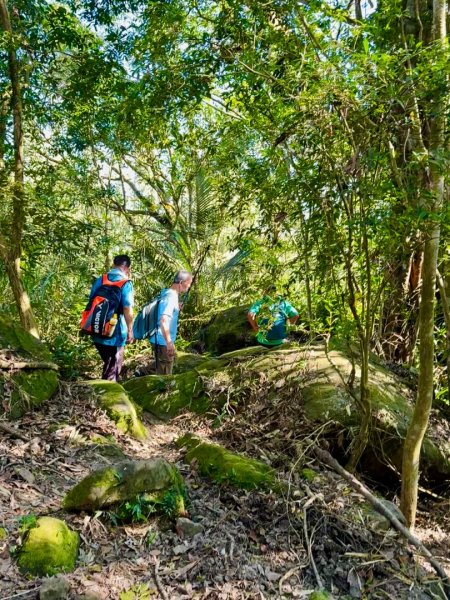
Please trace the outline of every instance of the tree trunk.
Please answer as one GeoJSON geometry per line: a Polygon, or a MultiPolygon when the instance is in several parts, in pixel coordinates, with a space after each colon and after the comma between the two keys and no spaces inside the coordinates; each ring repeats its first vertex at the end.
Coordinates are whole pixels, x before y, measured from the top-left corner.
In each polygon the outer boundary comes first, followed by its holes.
{"type": "Polygon", "coordinates": [[[450,307],[448,301],[448,299],[445,282],[442,276],[438,270],[437,275],[437,279],[441,302],[442,309],[444,317],[446,336],[446,346],[445,350],[446,354],[446,365],[447,387],[447,397],[450,398],[450,307]]]}
{"type": "MultiPolygon", "coordinates": [[[[425,242],[422,269],[422,279],[421,300],[419,316],[419,356],[420,360],[418,390],[415,408],[405,440],[403,457],[401,507],[409,528],[413,530],[416,517],[420,451],[428,425],[433,395],[434,333],[434,313],[436,276],[440,234],[440,219],[444,195],[444,169],[439,160],[445,145],[445,87],[441,86],[433,107],[434,116],[430,123],[430,142],[428,154],[428,168],[430,200],[428,204],[429,214],[427,236],[425,242]]],[[[446,0],[433,0],[433,38],[445,51],[446,43],[446,0]]]]}
{"type": "Polygon", "coordinates": [[[0,0],[0,27],[7,35],[9,40],[8,57],[8,66],[11,85],[11,103],[13,115],[14,163],[14,184],[12,192],[12,221],[8,238],[0,236],[0,254],[3,260],[16,303],[21,323],[25,330],[35,336],[39,337],[36,323],[31,306],[29,298],[22,281],[20,264],[22,251],[22,239],[25,222],[24,160],[23,129],[23,112],[19,68],[16,55],[10,18],[5,0],[0,0]]]}

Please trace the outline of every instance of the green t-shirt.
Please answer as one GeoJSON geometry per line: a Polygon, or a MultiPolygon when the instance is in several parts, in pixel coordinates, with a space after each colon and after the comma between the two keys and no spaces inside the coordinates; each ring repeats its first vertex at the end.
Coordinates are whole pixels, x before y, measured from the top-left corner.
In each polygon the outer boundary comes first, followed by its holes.
{"type": "Polygon", "coordinates": [[[255,315],[258,315],[257,324],[260,330],[257,334],[256,338],[258,342],[264,345],[271,346],[282,344],[286,336],[286,320],[299,314],[288,301],[284,300],[281,296],[274,300],[268,296],[265,297],[257,301],[250,307],[249,312],[255,315]]]}

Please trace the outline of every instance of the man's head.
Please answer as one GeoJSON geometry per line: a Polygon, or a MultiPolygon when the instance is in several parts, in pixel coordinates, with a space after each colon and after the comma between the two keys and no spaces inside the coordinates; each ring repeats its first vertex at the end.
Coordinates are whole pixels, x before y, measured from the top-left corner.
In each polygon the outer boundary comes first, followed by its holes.
{"type": "Polygon", "coordinates": [[[172,286],[180,293],[183,293],[188,291],[192,283],[193,277],[190,272],[184,270],[180,270],[175,274],[172,286]]]}
{"type": "Polygon", "coordinates": [[[130,271],[131,264],[131,260],[129,256],[124,254],[122,254],[114,257],[113,263],[115,268],[118,268],[128,275],[130,271]]]}

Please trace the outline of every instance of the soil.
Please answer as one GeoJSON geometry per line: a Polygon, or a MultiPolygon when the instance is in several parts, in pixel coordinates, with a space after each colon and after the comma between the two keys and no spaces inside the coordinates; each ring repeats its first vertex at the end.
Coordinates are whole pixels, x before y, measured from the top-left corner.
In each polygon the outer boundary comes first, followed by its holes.
{"type": "MultiPolygon", "coordinates": [[[[276,408],[253,403],[244,417],[231,411],[222,415],[221,426],[213,430],[210,421],[186,413],[166,424],[143,414],[150,439],[141,443],[118,431],[82,385],[62,383],[58,395],[40,409],[8,425],[13,431],[2,431],[0,446],[0,526],[6,529],[6,537],[0,540],[0,599],[36,599],[43,579],[28,579],[19,573],[12,553],[21,540],[20,519],[26,515],[49,515],[64,519],[80,536],[81,542],[76,571],[65,576],[71,586],[71,598],[86,594],[98,599],[226,599],[307,598],[322,587],[334,598],[421,599],[440,598],[435,572],[419,560],[392,529],[385,529],[364,501],[338,475],[322,467],[310,457],[308,449],[320,432],[302,430],[300,417],[284,399],[276,408]],[[118,447],[129,458],[139,459],[161,456],[176,464],[187,481],[189,518],[203,525],[203,532],[185,540],[166,516],[155,517],[146,522],[116,526],[107,512],[70,514],[61,510],[61,499],[65,492],[95,467],[112,463],[118,447]],[[271,463],[288,485],[285,495],[218,486],[200,477],[194,465],[184,466],[182,450],[177,449],[173,441],[188,431],[223,444],[230,448],[271,463]]],[[[426,495],[422,496],[416,533],[450,572],[449,501],[426,495]]]]}

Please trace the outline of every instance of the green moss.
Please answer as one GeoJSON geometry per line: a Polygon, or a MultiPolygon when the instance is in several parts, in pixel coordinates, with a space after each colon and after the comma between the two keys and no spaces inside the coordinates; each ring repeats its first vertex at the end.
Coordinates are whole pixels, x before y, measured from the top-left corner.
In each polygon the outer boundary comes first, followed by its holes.
{"type": "Polygon", "coordinates": [[[0,540],[4,540],[5,539],[8,537],[8,533],[6,529],[2,527],[0,527],[0,540]]]}
{"type": "Polygon", "coordinates": [[[177,446],[188,448],[184,459],[189,463],[196,459],[200,473],[219,483],[226,482],[240,488],[249,489],[263,488],[268,489],[274,489],[278,487],[273,469],[267,465],[259,461],[236,454],[230,452],[221,446],[205,442],[188,433],[176,442],[177,446]]]}
{"type": "Polygon", "coordinates": [[[315,421],[332,420],[345,424],[347,426],[353,426],[359,423],[359,416],[357,412],[352,399],[345,391],[332,384],[312,381],[306,384],[301,391],[306,416],[311,420],[315,421]]]}
{"type": "Polygon", "coordinates": [[[14,372],[9,378],[9,382],[12,387],[9,406],[6,412],[10,418],[15,419],[20,417],[27,411],[40,406],[43,402],[47,400],[54,394],[58,387],[58,376],[56,372],[51,370],[37,369],[39,370],[25,370],[14,372]]]}
{"type": "Polygon", "coordinates": [[[123,432],[129,434],[138,439],[147,439],[147,432],[145,427],[139,418],[135,404],[130,398],[122,386],[115,382],[103,380],[85,382],[95,391],[100,405],[106,412],[109,417],[115,422],[118,429],[123,432]]]}
{"type": "Polygon", "coordinates": [[[108,497],[109,491],[120,482],[120,475],[118,470],[114,467],[108,467],[94,472],[80,482],[65,495],[62,505],[64,508],[69,510],[74,509],[100,508],[108,497]]]}
{"type": "Polygon", "coordinates": [[[331,596],[330,595],[327,591],[323,590],[316,590],[309,596],[309,600],[330,600],[331,596]]]}
{"type": "Polygon", "coordinates": [[[159,492],[165,492],[169,490],[178,490],[180,495],[184,495],[184,481],[177,469],[162,458],[150,459],[152,460],[134,461],[125,461],[114,466],[108,467],[95,471],[85,478],[67,493],[63,501],[63,508],[70,510],[94,510],[114,504],[134,499],[141,494],[159,492]]]}
{"type": "Polygon", "coordinates": [[[207,356],[198,354],[179,351],[177,351],[177,358],[174,365],[174,373],[177,374],[192,370],[198,367],[203,363],[208,360],[207,356]]]}
{"type": "Polygon", "coordinates": [[[204,326],[200,332],[200,338],[205,345],[207,351],[220,355],[221,354],[242,348],[255,345],[255,336],[247,321],[248,306],[240,306],[230,308],[217,313],[206,326],[204,326]]]}
{"type": "Polygon", "coordinates": [[[90,439],[92,443],[99,445],[110,445],[110,444],[115,442],[114,436],[111,434],[104,435],[98,434],[93,434],[90,439]]]}
{"type": "MultiPolygon", "coordinates": [[[[6,412],[10,418],[18,418],[31,408],[39,406],[46,400],[51,397],[58,387],[58,377],[56,371],[45,369],[14,371],[10,373],[0,373],[0,413],[6,412]]],[[[42,342],[24,330],[19,324],[12,321],[9,315],[0,315],[0,348],[6,348],[13,351],[26,360],[31,360],[48,362],[52,360],[52,355],[42,342]]]]}
{"type": "Polygon", "coordinates": [[[61,572],[70,572],[74,570],[78,549],[79,541],[78,534],[70,530],[64,521],[50,517],[41,517],[37,522],[35,527],[31,528],[28,532],[18,555],[18,562],[21,573],[40,576],[51,575],[61,572]]]}
{"type": "Polygon", "coordinates": [[[27,332],[17,323],[13,321],[9,315],[0,314],[0,348],[8,348],[18,352],[21,355],[26,355],[42,361],[52,361],[52,355],[46,346],[39,340],[27,332]]]}
{"type": "Polygon", "coordinates": [[[153,375],[132,379],[124,384],[124,388],[132,399],[144,409],[163,420],[175,417],[182,409],[188,409],[199,414],[205,414],[211,406],[211,401],[204,392],[203,382],[197,369],[176,375],[166,376],[153,375]]]}
{"type": "Polygon", "coordinates": [[[314,480],[316,478],[317,474],[315,471],[309,468],[304,468],[303,470],[302,468],[301,474],[302,478],[310,482],[314,480]]]}

